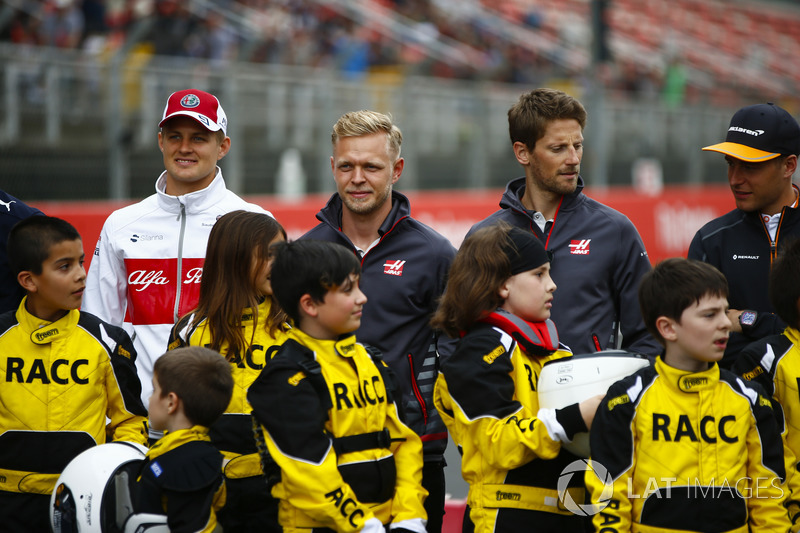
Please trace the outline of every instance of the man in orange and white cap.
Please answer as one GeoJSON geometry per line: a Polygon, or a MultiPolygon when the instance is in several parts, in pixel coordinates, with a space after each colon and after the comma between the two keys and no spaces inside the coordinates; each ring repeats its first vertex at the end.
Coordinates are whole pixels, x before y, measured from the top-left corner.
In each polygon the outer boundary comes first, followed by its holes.
{"type": "MultiPolygon", "coordinates": [[[[269,213],[259,206],[246,202],[226,188],[218,163],[229,151],[232,141],[227,135],[227,117],[219,101],[214,95],[195,89],[173,92],[168,99],[159,125],[158,142],[166,169],[156,181],[154,194],[137,203],[114,211],[105,222],[88,271],[82,309],[126,330],[133,339],[137,354],[136,365],[142,388],[142,398],[146,405],[152,390],[151,378],[154,361],[166,351],[170,331],[176,320],[196,306],[208,236],[216,220],[230,211],[243,210],[269,213]]],[[[159,436],[151,432],[152,439],[159,436]]]]}
{"type": "Polygon", "coordinates": [[[768,297],[768,274],[773,261],[784,246],[800,236],[800,211],[798,207],[798,187],[792,183],[792,176],[797,168],[800,151],[800,125],[787,111],[772,103],[746,106],[735,113],[730,123],[725,142],[706,147],[702,150],[722,153],[728,165],[728,179],[737,209],[707,223],[695,234],[688,251],[688,257],[710,263],[723,272],[728,280],[730,292],[728,316],[734,327],[721,366],[730,368],[736,355],[747,344],[773,333],[779,333],[786,327],[775,314],[768,297]]]}

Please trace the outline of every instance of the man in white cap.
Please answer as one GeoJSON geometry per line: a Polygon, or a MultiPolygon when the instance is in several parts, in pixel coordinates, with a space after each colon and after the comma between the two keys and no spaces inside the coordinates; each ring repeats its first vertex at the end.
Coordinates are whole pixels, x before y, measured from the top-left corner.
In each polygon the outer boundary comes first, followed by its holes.
{"type": "Polygon", "coordinates": [[[707,223],[695,234],[688,251],[688,257],[710,263],[723,272],[729,283],[729,318],[734,326],[721,366],[729,368],[738,353],[749,343],[774,333],[779,333],[786,327],[775,314],[768,297],[768,276],[772,263],[784,246],[800,236],[800,212],[798,208],[798,187],[792,183],[792,176],[797,168],[800,151],[800,125],[787,111],[772,103],[747,106],[737,111],[730,122],[725,142],[706,147],[702,150],[723,153],[728,165],[728,181],[735,200],[736,209],[707,223]]]}
{"type": "Polygon", "coordinates": [[[259,206],[246,202],[226,188],[218,163],[229,151],[232,140],[226,135],[227,119],[218,98],[204,91],[189,89],[170,94],[159,125],[158,142],[166,169],[156,181],[154,194],[135,204],[114,211],[105,222],[88,273],[82,308],[110,323],[124,327],[133,339],[137,354],[136,364],[142,387],[142,398],[146,405],[152,390],[151,378],[154,361],[166,351],[170,331],[176,320],[196,306],[208,235],[216,220],[230,211],[243,210],[269,213],[259,206]]]}

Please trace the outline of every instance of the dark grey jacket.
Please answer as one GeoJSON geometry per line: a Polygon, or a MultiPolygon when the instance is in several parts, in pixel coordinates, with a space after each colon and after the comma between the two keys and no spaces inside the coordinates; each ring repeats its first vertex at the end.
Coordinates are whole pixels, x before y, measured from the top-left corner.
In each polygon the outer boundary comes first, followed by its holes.
{"type": "Polygon", "coordinates": [[[44,215],[40,210],[29,206],[13,196],[0,189],[0,314],[12,310],[16,310],[25,293],[17,281],[16,276],[12,271],[7,254],[7,247],[8,235],[12,227],[21,220],[34,215],[44,215]]]}
{"type": "Polygon", "coordinates": [[[772,262],[784,247],[794,239],[800,238],[800,209],[784,206],[775,242],[771,238],[758,213],[749,213],[736,209],[707,223],[695,234],[688,251],[688,258],[704,261],[718,268],[727,277],[729,288],[729,306],[733,309],[758,311],[759,315],[756,322],[747,334],[732,333],[720,367],[730,368],[737,354],[749,343],[769,335],[781,333],[786,326],[775,314],[768,295],[768,279],[772,262]]]}
{"type": "Polygon", "coordinates": [[[563,198],[551,227],[544,234],[533,220],[533,213],[526,210],[522,203],[526,178],[520,177],[509,182],[500,202],[501,209],[472,227],[467,235],[479,228],[502,220],[514,226],[530,230],[545,244],[547,250],[552,252],[551,275],[557,286],[554,296],[551,318],[558,328],[559,340],[577,354],[615,348],[611,341],[618,321],[622,337],[621,349],[651,355],[660,354],[661,348],[646,330],[640,313],[638,301],[638,286],[640,278],[652,268],[641,238],[631,221],[621,213],[590,198],[583,194],[584,181],[579,176],[578,187],[574,193],[563,198]]]}

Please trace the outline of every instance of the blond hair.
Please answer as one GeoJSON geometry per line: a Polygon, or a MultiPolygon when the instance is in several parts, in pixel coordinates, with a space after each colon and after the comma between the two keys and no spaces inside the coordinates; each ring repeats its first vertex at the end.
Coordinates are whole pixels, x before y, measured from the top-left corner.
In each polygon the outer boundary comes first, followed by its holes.
{"type": "Polygon", "coordinates": [[[387,137],[387,151],[395,160],[400,157],[402,138],[402,134],[399,128],[393,124],[391,115],[369,110],[360,110],[343,114],[333,126],[331,137],[332,146],[335,147],[340,138],[361,136],[378,133],[384,133],[387,137]]]}

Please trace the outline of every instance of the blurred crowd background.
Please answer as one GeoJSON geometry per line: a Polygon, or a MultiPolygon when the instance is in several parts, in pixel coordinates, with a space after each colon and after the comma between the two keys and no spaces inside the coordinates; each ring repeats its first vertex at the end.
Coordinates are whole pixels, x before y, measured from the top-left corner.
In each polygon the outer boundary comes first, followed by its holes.
{"type": "Polygon", "coordinates": [[[0,76],[4,93],[0,106],[0,157],[8,189],[33,198],[123,198],[148,194],[159,165],[154,125],[168,93],[191,85],[217,93],[231,118],[234,146],[241,144],[229,162],[232,185],[241,193],[299,193],[326,190],[329,181],[318,176],[327,163],[326,133],[338,115],[355,107],[372,107],[393,114],[406,134],[415,176],[408,185],[419,189],[496,187],[517,174],[504,130],[505,112],[518,94],[535,86],[556,86],[580,98],[590,111],[584,175],[598,186],[635,183],[640,168],[664,183],[707,182],[719,176],[721,164],[703,158],[698,147],[721,140],[731,110],[752,102],[774,101],[793,112],[798,109],[800,9],[795,2],[727,0],[3,0],[0,6],[0,76]],[[49,185],[56,172],[72,186],[49,185]]]}

